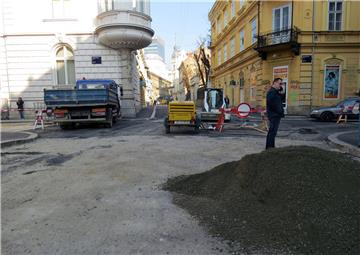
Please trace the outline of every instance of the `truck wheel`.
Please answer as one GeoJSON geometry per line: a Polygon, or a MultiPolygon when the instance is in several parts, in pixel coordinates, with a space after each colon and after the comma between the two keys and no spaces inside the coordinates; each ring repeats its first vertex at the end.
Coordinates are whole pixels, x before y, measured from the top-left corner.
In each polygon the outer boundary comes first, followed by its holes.
{"type": "Polygon", "coordinates": [[[166,134],[169,134],[170,132],[170,125],[167,125],[166,128],[165,132],[166,130],[166,134]]]}
{"type": "Polygon", "coordinates": [[[113,121],[112,108],[107,108],[107,122],[105,126],[108,128],[112,128],[113,124],[113,121]]]}
{"type": "Polygon", "coordinates": [[[59,124],[59,125],[62,130],[66,130],[73,129],[75,127],[74,123],[61,123],[63,124],[59,124]]]}
{"type": "Polygon", "coordinates": [[[113,119],[112,119],[106,123],[105,126],[108,128],[112,128],[113,124],[113,119]]]}

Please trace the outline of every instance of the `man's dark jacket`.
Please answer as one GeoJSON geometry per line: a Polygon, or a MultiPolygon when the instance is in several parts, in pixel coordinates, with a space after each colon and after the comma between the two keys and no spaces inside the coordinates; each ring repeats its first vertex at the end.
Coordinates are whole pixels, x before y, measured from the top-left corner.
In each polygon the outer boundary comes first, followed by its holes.
{"type": "Polygon", "coordinates": [[[274,88],[274,87],[270,87],[272,88],[268,91],[266,99],[266,106],[267,114],[269,119],[274,118],[280,118],[284,117],[284,111],[282,101],[282,96],[279,92],[279,91],[274,88]]]}

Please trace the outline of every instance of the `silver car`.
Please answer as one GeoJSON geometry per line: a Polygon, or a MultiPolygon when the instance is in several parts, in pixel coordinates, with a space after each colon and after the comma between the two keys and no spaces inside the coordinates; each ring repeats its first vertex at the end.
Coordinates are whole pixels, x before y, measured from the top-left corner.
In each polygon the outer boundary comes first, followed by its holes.
{"type": "Polygon", "coordinates": [[[354,118],[354,119],[359,117],[359,115],[357,114],[352,113],[351,110],[354,106],[356,103],[360,101],[360,97],[350,97],[346,99],[337,104],[337,105],[329,107],[323,107],[315,109],[310,113],[310,117],[322,120],[323,121],[330,121],[337,118],[342,113],[344,108],[346,108],[349,110],[347,114],[349,119],[354,118]]]}

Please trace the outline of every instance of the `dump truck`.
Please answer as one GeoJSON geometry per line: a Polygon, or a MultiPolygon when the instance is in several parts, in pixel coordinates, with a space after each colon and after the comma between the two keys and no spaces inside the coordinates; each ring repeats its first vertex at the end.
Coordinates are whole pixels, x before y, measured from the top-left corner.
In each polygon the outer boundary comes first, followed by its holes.
{"type": "Polygon", "coordinates": [[[102,123],[111,128],[113,125],[121,115],[121,109],[120,96],[122,96],[122,89],[112,80],[92,79],[90,80],[78,80],[74,89],[44,89],[44,101],[47,108],[52,110],[54,117],[54,122],[59,124],[59,126],[63,129],[73,128],[77,123],[102,123]]]}
{"type": "Polygon", "coordinates": [[[165,127],[166,133],[170,133],[171,126],[172,127],[179,127],[184,126],[193,127],[195,132],[197,133],[199,132],[200,124],[200,117],[199,119],[196,113],[195,104],[195,103],[191,101],[177,102],[179,101],[173,101],[168,104],[168,114],[164,121],[164,125],[165,127]]]}

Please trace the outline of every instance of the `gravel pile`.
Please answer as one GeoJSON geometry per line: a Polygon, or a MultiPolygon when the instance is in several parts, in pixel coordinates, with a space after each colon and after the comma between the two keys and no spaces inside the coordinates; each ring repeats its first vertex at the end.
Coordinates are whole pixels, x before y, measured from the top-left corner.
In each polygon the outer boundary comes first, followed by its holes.
{"type": "Polygon", "coordinates": [[[222,164],[204,173],[187,176],[182,176],[171,179],[164,185],[164,189],[173,192],[175,204],[187,210],[195,217],[214,235],[228,240],[230,250],[238,254],[360,254],[360,163],[351,159],[345,155],[312,147],[301,146],[281,148],[245,156],[241,160],[222,164]]]}

